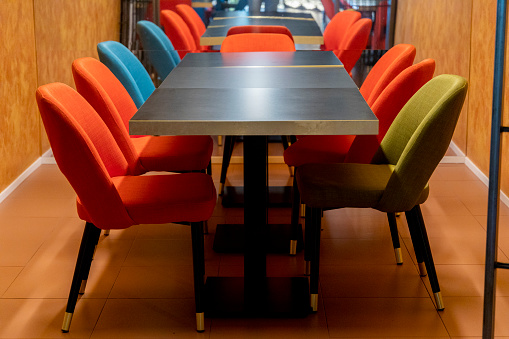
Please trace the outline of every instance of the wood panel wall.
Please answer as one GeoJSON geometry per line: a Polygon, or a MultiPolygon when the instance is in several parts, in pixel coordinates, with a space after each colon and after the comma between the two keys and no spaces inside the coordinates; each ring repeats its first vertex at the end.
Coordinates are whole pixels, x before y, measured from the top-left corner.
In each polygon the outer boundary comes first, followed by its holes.
{"type": "Polygon", "coordinates": [[[2,41],[2,49],[0,53],[0,153],[0,192],[4,189],[40,156],[39,118],[35,101],[35,91],[37,87],[37,76],[35,43],[32,0],[1,0],[0,5],[0,41],[2,41]]]}
{"type": "MultiPolygon", "coordinates": [[[[397,16],[395,34],[395,44],[402,43],[409,43],[415,45],[417,52],[415,63],[427,58],[433,58],[436,62],[435,76],[446,73],[461,75],[469,80],[470,66],[470,45],[472,0],[398,0],[397,16]]],[[[468,110],[468,96],[461,115],[453,139],[455,143],[463,152],[467,152],[468,110]]]]}
{"type": "Polygon", "coordinates": [[[0,88],[0,161],[0,193],[49,148],[48,144],[35,102],[35,91],[39,85],[57,81],[72,85],[71,63],[75,58],[87,56],[97,57],[96,44],[103,40],[119,40],[120,8],[120,0],[0,0],[0,40],[2,44],[0,55],[0,71],[2,82],[0,88]]]}

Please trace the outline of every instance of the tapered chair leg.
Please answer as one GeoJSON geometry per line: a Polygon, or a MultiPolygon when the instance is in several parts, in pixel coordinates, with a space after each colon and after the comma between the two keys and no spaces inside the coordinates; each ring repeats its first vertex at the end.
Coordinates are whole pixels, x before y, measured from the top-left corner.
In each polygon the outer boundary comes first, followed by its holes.
{"type": "Polygon", "coordinates": [[[396,263],[399,265],[403,264],[403,261],[401,248],[400,244],[398,231],[396,217],[395,213],[387,213],[391,236],[393,244],[396,259],[396,263]]]}
{"type": "Polygon", "coordinates": [[[314,256],[313,250],[314,252],[314,246],[315,242],[314,237],[315,237],[315,233],[313,229],[314,225],[313,224],[313,220],[309,214],[309,217],[305,219],[304,244],[304,257],[306,264],[306,268],[305,274],[309,276],[311,273],[311,261],[314,256]]]}
{"type": "Polygon", "coordinates": [[[320,247],[321,225],[321,209],[306,207],[306,226],[311,228],[312,237],[311,250],[311,256],[310,261],[311,265],[310,280],[310,304],[312,312],[317,312],[318,308],[318,300],[319,278],[319,263],[320,247]]]}
{"type": "Polygon", "coordinates": [[[212,176],[212,170],[211,161],[209,161],[209,164],[208,164],[206,172],[207,174],[212,176]]]}
{"type": "Polygon", "coordinates": [[[412,211],[406,211],[405,214],[407,221],[412,242],[419,270],[419,274],[423,277],[427,275],[426,266],[424,262],[424,249],[422,243],[420,239],[419,233],[414,225],[415,225],[419,222],[416,218],[416,214],[412,211]]]}
{"type": "Polygon", "coordinates": [[[411,222],[409,220],[409,228],[411,232],[415,233],[416,241],[420,242],[428,277],[434,296],[437,310],[444,310],[444,305],[439,285],[430,245],[420,207],[418,205],[408,212],[412,215],[411,222]]]}
{"type": "Polygon", "coordinates": [[[82,283],[84,277],[88,277],[94,250],[100,236],[101,230],[91,223],[87,222],[84,231],[79,251],[70,291],[62,328],[62,332],[67,333],[70,328],[72,318],[75,308],[82,283]]]}
{"type": "Polygon", "coordinates": [[[192,242],[193,260],[194,288],[195,294],[196,316],[196,328],[198,332],[202,332],[205,330],[204,317],[204,286],[205,272],[204,247],[203,222],[191,223],[192,242]]]}
{"type": "Polygon", "coordinates": [[[299,219],[300,199],[300,195],[295,177],[294,176],[292,191],[292,203],[291,226],[291,230],[290,251],[290,255],[296,255],[297,251],[297,244],[299,232],[299,219]]]}
{"type": "Polygon", "coordinates": [[[230,163],[236,138],[233,136],[225,136],[223,151],[223,155],[221,171],[220,178],[220,186],[219,193],[221,196],[224,192],[224,188],[226,180],[227,171],[230,163]]]}

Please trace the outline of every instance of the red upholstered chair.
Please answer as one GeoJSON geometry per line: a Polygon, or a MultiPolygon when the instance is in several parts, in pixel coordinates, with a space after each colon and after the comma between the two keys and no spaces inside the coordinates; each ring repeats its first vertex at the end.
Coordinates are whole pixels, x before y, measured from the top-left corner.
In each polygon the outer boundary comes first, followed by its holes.
{"type": "Polygon", "coordinates": [[[273,25],[246,25],[242,26],[235,26],[230,28],[227,32],[227,36],[236,34],[251,33],[267,33],[284,34],[290,37],[292,41],[294,41],[293,36],[289,29],[285,26],[273,25]]]}
{"type": "Polygon", "coordinates": [[[361,13],[356,11],[349,10],[336,13],[326,27],[323,34],[324,41],[324,45],[322,47],[323,50],[335,50],[339,48],[345,36],[347,31],[350,26],[361,18],[361,13]]]}
{"type": "MultiPolygon", "coordinates": [[[[379,134],[371,136],[366,135],[352,136],[310,136],[300,139],[285,150],[284,155],[285,163],[291,166],[295,166],[297,171],[299,166],[311,163],[341,163],[345,162],[356,163],[369,163],[391,124],[408,100],[426,83],[432,78],[435,68],[435,62],[431,59],[427,59],[408,68],[399,74],[385,89],[371,108],[379,120],[379,134]]],[[[396,229],[392,228],[395,223],[394,215],[388,215],[398,264],[401,263],[399,240],[396,229]]],[[[292,215],[292,225],[297,225],[298,213],[300,202],[294,180],[294,205],[292,215]]]]}
{"type": "Polygon", "coordinates": [[[389,49],[376,63],[370,71],[359,90],[370,107],[389,83],[400,73],[405,69],[413,64],[416,53],[416,50],[414,46],[409,44],[398,44],[389,49]]]}
{"type": "Polygon", "coordinates": [[[205,51],[210,50],[210,46],[201,46],[200,42],[200,38],[206,30],[206,27],[202,20],[198,14],[190,5],[186,4],[177,4],[175,10],[177,14],[181,16],[181,17],[187,25],[192,35],[195,42],[196,48],[205,51]]]}
{"type": "Polygon", "coordinates": [[[375,16],[375,20],[372,40],[371,41],[371,48],[378,50],[384,50],[386,47],[386,32],[387,24],[388,4],[387,0],[382,0],[378,5],[375,16]]]}
{"type": "Polygon", "coordinates": [[[371,31],[372,23],[372,19],[360,19],[350,26],[347,31],[338,49],[334,50],[334,54],[338,57],[343,64],[347,72],[350,73],[360,57],[368,42],[371,31]]]}
{"type": "Polygon", "coordinates": [[[88,57],[75,60],[72,65],[72,70],[77,90],[92,106],[105,122],[118,144],[122,152],[127,159],[139,158],[143,171],[163,171],[180,172],[203,171],[209,166],[213,147],[213,142],[211,136],[152,136],[130,137],[128,124],[129,120],[137,111],[136,106],[127,92],[120,82],[106,66],[96,59],[88,57]]]}
{"type": "MultiPolygon", "coordinates": [[[[248,33],[230,34],[224,39],[220,50],[222,53],[233,52],[257,52],[280,51],[295,51],[295,45],[293,41],[286,32],[282,33],[248,33]]],[[[233,136],[226,136],[223,148],[223,158],[220,179],[220,194],[224,194],[224,188],[226,180],[227,170],[228,169],[236,138],[233,136]]],[[[286,150],[288,143],[285,136],[282,136],[283,144],[286,150]]]]}
{"type": "Polygon", "coordinates": [[[66,309],[62,331],[68,333],[79,293],[83,293],[89,273],[95,246],[98,242],[101,229],[124,229],[136,224],[163,224],[175,222],[191,222],[195,297],[197,318],[197,331],[204,331],[203,317],[204,263],[203,234],[203,222],[211,216],[216,202],[216,193],[211,176],[201,173],[191,173],[143,176],[133,175],[132,168],[139,168],[139,158],[126,159],[105,123],[83,97],[68,86],[59,82],[39,87],[36,94],[37,102],[53,153],[58,166],[77,194],[77,207],[79,217],[86,222],[66,309]]]}
{"type": "Polygon", "coordinates": [[[332,0],[321,0],[321,2],[324,8],[324,12],[327,17],[328,17],[330,21],[334,16],[336,12],[335,13],[335,8],[334,1],[332,0]]]}
{"type": "Polygon", "coordinates": [[[181,16],[175,12],[170,10],[161,10],[161,23],[163,26],[166,34],[172,43],[174,47],[178,52],[180,57],[182,58],[189,52],[199,52],[201,47],[196,45],[195,40],[188,26],[181,16]]]}
{"type": "Polygon", "coordinates": [[[266,52],[270,51],[274,52],[281,51],[295,51],[295,45],[292,39],[287,34],[265,33],[244,33],[240,34],[228,35],[223,41],[220,52],[224,53],[229,52],[266,52]]]}

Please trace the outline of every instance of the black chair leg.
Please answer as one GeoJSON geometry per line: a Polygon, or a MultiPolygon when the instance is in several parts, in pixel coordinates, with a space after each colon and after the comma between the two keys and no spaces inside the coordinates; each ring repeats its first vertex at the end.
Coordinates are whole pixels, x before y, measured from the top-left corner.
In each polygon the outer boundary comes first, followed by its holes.
{"type": "Polygon", "coordinates": [[[205,272],[204,249],[204,235],[203,230],[204,222],[193,222],[191,225],[192,240],[193,262],[194,285],[196,312],[196,328],[198,332],[202,332],[205,330],[204,317],[204,293],[205,285],[204,287],[205,272]]]}
{"type": "Polygon", "coordinates": [[[209,163],[207,167],[206,172],[208,175],[212,176],[212,172],[211,161],[209,161],[209,163]]]}
{"type": "Polygon", "coordinates": [[[418,219],[416,218],[416,214],[411,210],[405,212],[405,214],[410,233],[411,238],[414,249],[414,253],[415,253],[420,275],[423,277],[427,275],[426,267],[424,261],[424,248],[420,239],[419,233],[413,225],[415,225],[418,223],[418,219]]]}
{"type": "Polygon", "coordinates": [[[430,284],[434,295],[437,310],[444,310],[444,305],[439,285],[435,267],[427,234],[424,221],[420,207],[421,206],[416,205],[410,212],[413,216],[411,225],[409,222],[409,228],[414,230],[419,242],[420,241],[426,267],[430,284]]]}
{"type": "Polygon", "coordinates": [[[292,196],[292,203],[291,226],[291,232],[290,251],[290,255],[296,255],[297,251],[297,245],[299,233],[299,221],[300,215],[299,217],[300,201],[300,195],[297,184],[295,176],[293,181],[292,196]]]}
{"type": "Polygon", "coordinates": [[[316,208],[312,208],[306,207],[306,228],[310,227],[310,233],[312,233],[312,237],[310,246],[311,248],[311,259],[310,286],[310,304],[312,312],[317,312],[318,308],[318,300],[319,278],[319,263],[320,247],[321,225],[321,209],[316,208]]]}
{"type": "Polygon", "coordinates": [[[82,284],[83,278],[88,277],[95,246],[97,245],[101,232],[101,230],[91,223],[87,222],[84,231],[79,251],[70,291],[62,328],[62,332],[67,333],[70,327],[72,318],[82,284]]]}
{"type": "Polygon", "coordinates": [[[387,213],[387,214],[390,230],[393,245],[396,259],[396,263],[399,265],[403,264],[403,261],[401,248],[400,244],[398,231],[396,217],[395,213],[389,213],[391,212],[387,213]]]}
{"type": "Polygon", "coordinates": [[[219,194],[222,195],[224,192],[224,188],[226,180],[227,170],[229,166],[233,151],[233,150],[235,143],[235,139],[237,139],[233,136],[225,136],[224,139],[223,155],[221,171],[220,180],[220,190],[219,194]]]}

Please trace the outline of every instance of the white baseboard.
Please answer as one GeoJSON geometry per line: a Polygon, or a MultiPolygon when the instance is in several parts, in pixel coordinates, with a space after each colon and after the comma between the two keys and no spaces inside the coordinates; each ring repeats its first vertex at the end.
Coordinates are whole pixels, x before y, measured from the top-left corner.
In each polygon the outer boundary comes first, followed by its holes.
{"type": "Polygon", "coordinates": [[[8,186],[1,192],[0,193],[0,203],[8,197],[23,181],[39,167],[42,163],[41,157],[40,157],[33,163],[19,176],[8,186]]]}

